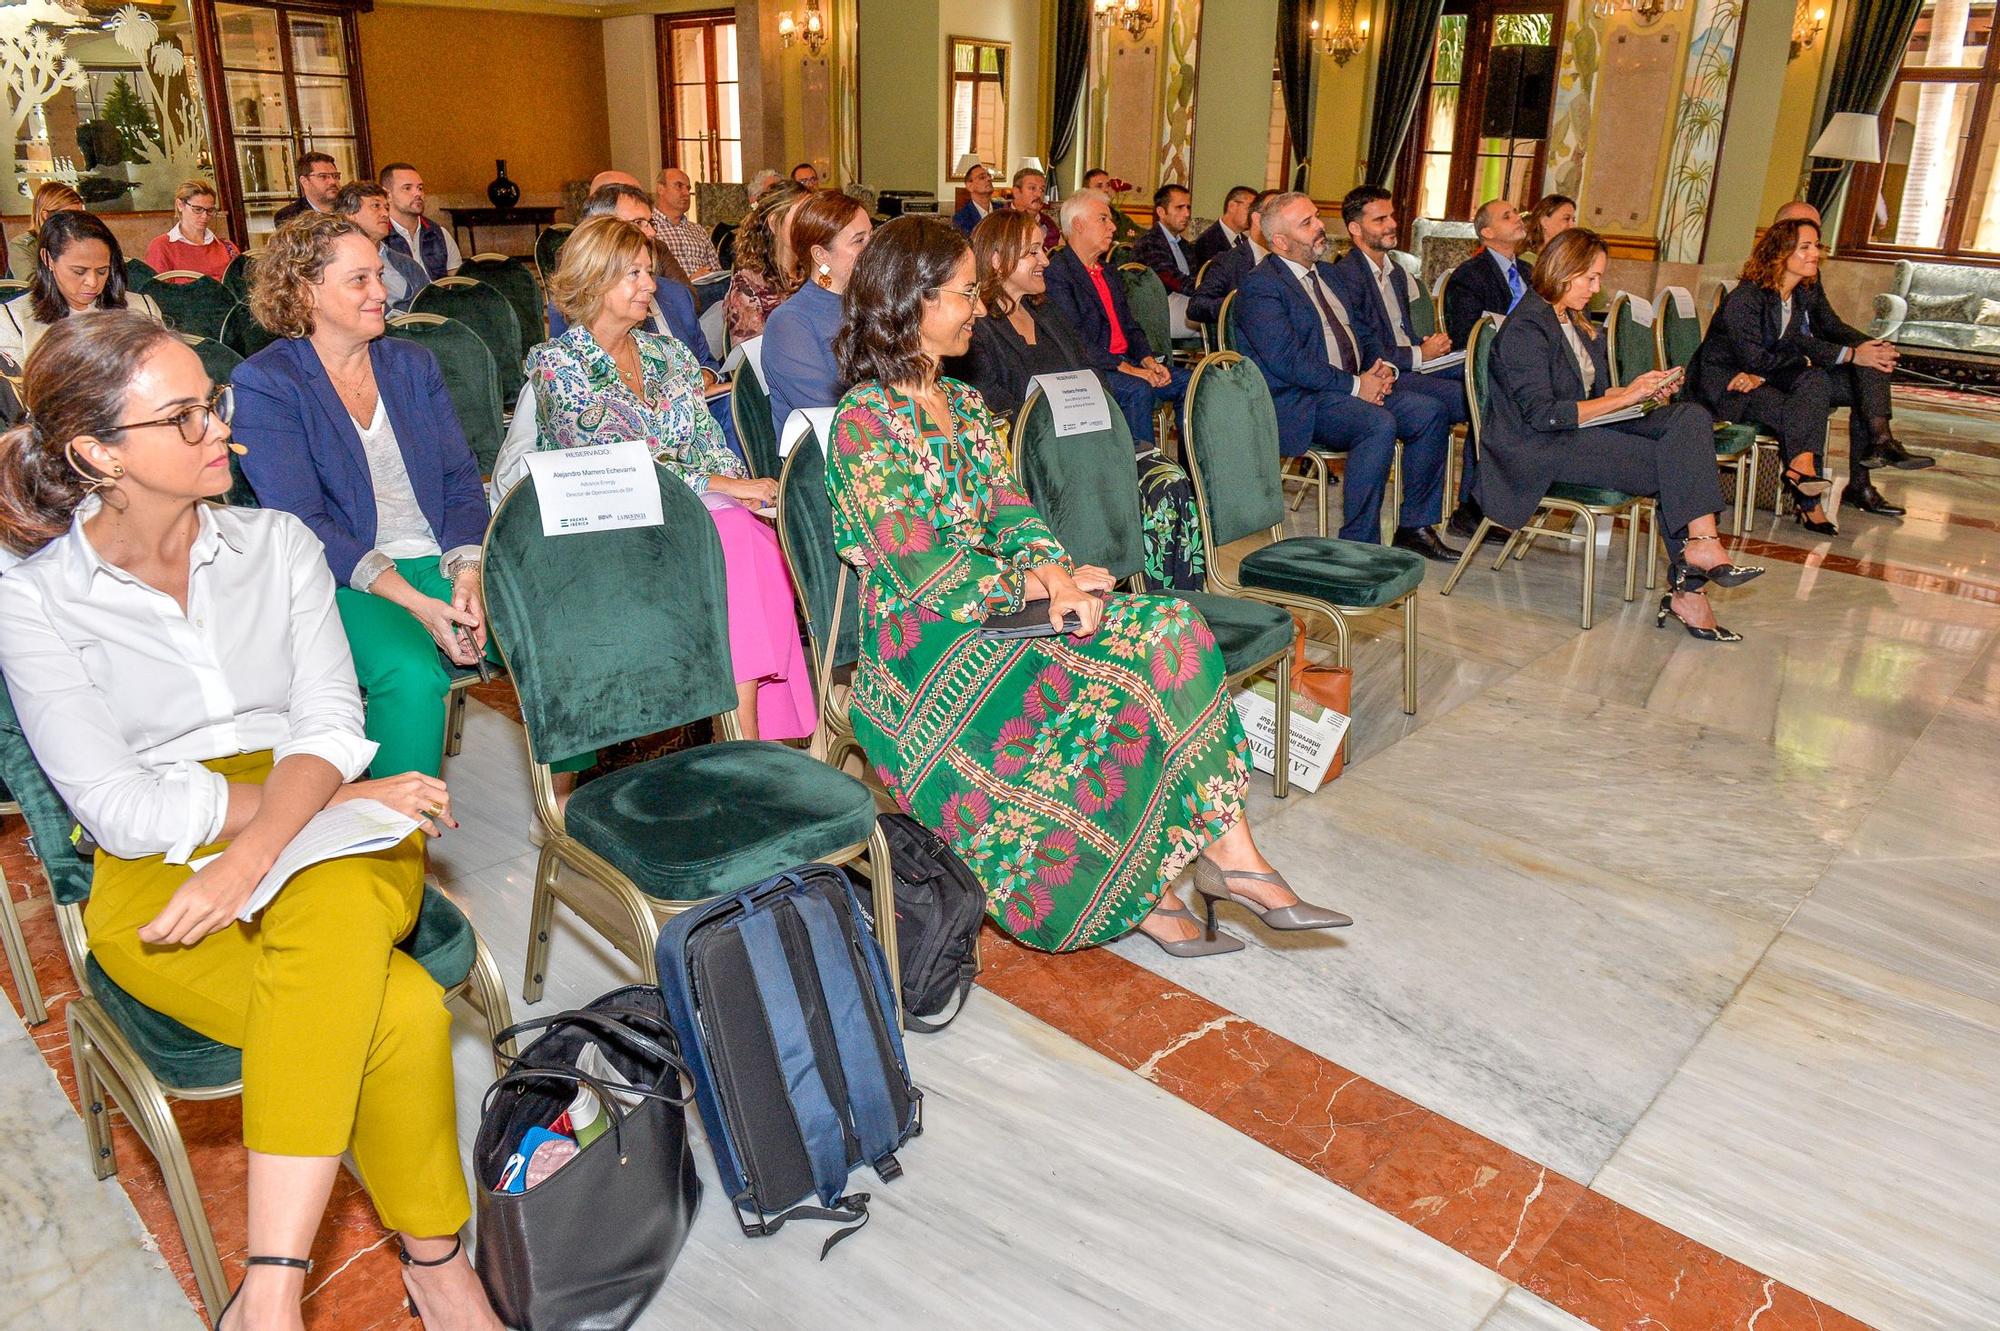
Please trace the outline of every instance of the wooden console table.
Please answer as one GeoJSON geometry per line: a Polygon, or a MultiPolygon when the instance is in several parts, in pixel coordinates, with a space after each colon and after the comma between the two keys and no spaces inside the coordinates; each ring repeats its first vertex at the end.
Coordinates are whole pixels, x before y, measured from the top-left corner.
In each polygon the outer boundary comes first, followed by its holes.
{"type": "MultiPolygon", "coordinates": [[[[454,233],[464,233],[465,240],[462,247],[468,256],[479,252],[476,242],[476,229],[483,227],[532,226],[537,240],[541,230],[554,222],[559,208],[553,206],[518,206],[513,208],[473,207],[450,209],[454,233]]],[[[534,250],[531,240],[530,253],[534,250]]]]}

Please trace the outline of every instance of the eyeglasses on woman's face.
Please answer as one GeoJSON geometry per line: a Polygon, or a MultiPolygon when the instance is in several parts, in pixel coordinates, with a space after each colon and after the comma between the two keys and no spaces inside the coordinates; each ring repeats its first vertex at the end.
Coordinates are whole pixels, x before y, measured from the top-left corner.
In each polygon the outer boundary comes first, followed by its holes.
{"type": "Polygon", "coordinates": [[[941,286],[929,288],[930,291],[957,295],[969,303],[976,301],[979,295],[979,287],[975,284],[969,284],[964,287],[957,287],[941,286]]]}
{"type": "Polygon", "coordinates": [[[143,428],[171,425],[175,426],[184,442],[190,446],[200,445],[208,438],[212,421],[227,427],[233,416],[233,388],[227,384],[215,389],[206,403],[191,404],[168,416],[153,420],[122,424],[104,433],[113,435],[143,428]]]}

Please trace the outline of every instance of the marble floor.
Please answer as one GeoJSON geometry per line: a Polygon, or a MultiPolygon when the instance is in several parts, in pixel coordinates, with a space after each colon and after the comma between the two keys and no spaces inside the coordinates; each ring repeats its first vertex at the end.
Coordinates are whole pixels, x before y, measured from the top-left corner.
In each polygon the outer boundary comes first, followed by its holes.
{"type": "MultiPolygon", "coordinates": [[[[1717,647],[1653,625],[1652,601],[1620,602],[1615,554],[1588,633],[1575,625],[1575,557],[1543,549],[1497,573],[1477,564],[1448,599],[1435,569],[1421,595],[1419,714],[1399,711],[1399,632],[1386,618],[1357,635],[1353,764],[1326,789],[1276,802],[1260,779],[1251,810],[1261,846],[1303,892],[1357,917],[1341,934],[1273,935],[1231,907],[1227,927],[1251,943],[1232,958],[1177,962],[1140,939],[1065,958],[1032,954],[989,932],[982,989],[948,1033],[909,1041],[927,1125],[864,1231],[821,1264],[813,1235],[746,1241],[713,1193],[643,1328],[1329,1327],[1419,1331],[2000,1327],[2000,1117],[2000,418],[1916,409],[1900,415],[1906,444],[1941,451],[1938,468],[1877,478],[1912,514],[1899,523],[1852,515],[1826,540],[1763,512],[1743,548],[1771,571],[1717,603],[1745,643],[1717,647]]],[[[121,1132],[119,1185],[90,1178],[59,1019],[27,1036],[0,1016],[0,1101],[14,1130],[0,1151],[0,1326],[192,1327],[185,1260],[151,1165],[121,1132]]],[[[464,751],[447,769],[464,826],[435,845],[434,871],[479,927],[511,983],[520,975],[532,867],[522,733],[498,694],[471,707],[464,751]]],[[[401,1326],[393,1250],[350,1181],[321,1236],[306,1323],[319,1331],[401,1326]]],[[[180,1118],[231,1271],[243,1245],[235,1108],[183,1105],[180,1118]]],[[[588,999],[629,975],[607,948],[559,913],[546,998],[521,1017],[588,999]]],[[[68,990],[48,905],[13,823],[0,853],[54,1009],[68,990]]],[[[455,1027],[461,1138],[468,1147],[491,1066],[469,1019],[455,1027]]]]}

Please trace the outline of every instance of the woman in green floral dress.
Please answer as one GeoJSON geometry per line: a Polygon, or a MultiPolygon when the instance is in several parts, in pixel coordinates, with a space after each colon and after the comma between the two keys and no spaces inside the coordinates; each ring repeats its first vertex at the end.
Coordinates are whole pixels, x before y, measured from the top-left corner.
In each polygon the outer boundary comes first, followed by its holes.
{"type": "Polygon", "coordinates": [[[1194,609],[1172,597],[1116,595],[1105,570],[1074,565],[1026,498],[995,443],[993,422],[976,390],[935,373],[944,358],[963,353],[980,308],[971,253],[959,231],[934,219],[907,217],[878,230],[851,277],[836,353],[855,388],[840,403],[829,454],[829,487],[842,555],[861,569],[862,650],[849,711],[859,742],[897,802],[952,843],[987,889],[990,916],[1023,943],[1052,952],[1093,946],[1139,928],[1175,956],[1239,951],[1241,942],[1200,924],[1167,889],[1191,862],[1204,897],[1237,899],[1275,928],[1333,927],[1347,918],[1300,901],[1257,851],[1243,815],[1249,758],[1211,633],[1194,609]],[[1076,616],[1081,631],[1013,642],[982,639],[981,621],[1045,598],[1054,625],[1076,616]]]}

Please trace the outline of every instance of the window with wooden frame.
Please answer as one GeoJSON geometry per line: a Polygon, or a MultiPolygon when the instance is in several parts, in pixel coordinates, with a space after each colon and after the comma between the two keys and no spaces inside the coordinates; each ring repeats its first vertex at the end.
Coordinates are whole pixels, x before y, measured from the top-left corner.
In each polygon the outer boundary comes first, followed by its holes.
{"type": "Polygon", "coordinates": [[[696,182],[744,181],[738,75],[737,25],[734,10],[719,10],[660,16],[656,20],[664,164],[681,167],[696,182]]]}
{"type": "Polygon", "coordinates": [[[218,182],[252,244],[272,229],[272,216],[298,196],[297,161],[304,153],[318,151],[332,156],[343,181],[372,176],[355,10],[348,7],[265,3],[261,0],[204,1],[196,6],[197,24],[207,56],[205,79],[223,141],[216,155],[218,182]]]}
{"type": "Polygon", "coordinates": [[[1541,194],[1556,63],[1563,32],[1562,10],[1547,0],[1446,0],[1427,80],[1395,168],[1395,192],[1400,215],[1465,220],[1482,201],[1499,196],[1529,205],[1541,194]]]}
{"type": "Polygon", "coordinates": [[[948,170],[969,153],[988,164],[997,166],[1005,163],[1011,57],[1011,44],[951,36],[949,68],[951,108],[948,170]]]}
{"type": "Polygon", "coordinates": [[[1881,113],[1882,163],[1856,165],[1846,199],[1840,235],[1842,253],[1870,252],[1899,257],[2000,261],[2000,105],[1994,91],[2000,80],[2000,47],[1991,41],[1995,7],[1991,0],[1932,0],[1924,6],[1881,113]]]}

